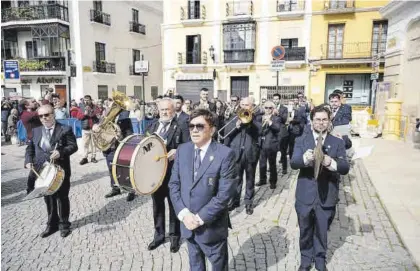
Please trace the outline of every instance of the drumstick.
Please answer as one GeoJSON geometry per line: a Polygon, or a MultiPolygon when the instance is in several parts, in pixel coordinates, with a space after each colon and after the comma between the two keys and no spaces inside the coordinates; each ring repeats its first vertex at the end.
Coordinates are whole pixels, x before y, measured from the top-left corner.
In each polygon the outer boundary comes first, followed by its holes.
{"type": "MultiPolygon", "coordinates": [[[[52,152],[56,151],[58,144],[57,142],[55,145],[54,151],[52,152]]],[[[54,164],[54,159],[50,159],[50,163],[54,164]]]]}
{"type": "Polygon", "coordinates": [[[162,155],[164,156],[155,156],[155,158],[154,158],[156,162],[160,161],[162,159],[167,157],[167,155],[162,155]]]}
{"type": "Polygon", "coordinates": [[[35,167],[31,167],[31,169],[34,173],[39,179],[42,179],[40,175],[38,174],[34,168],[35,167]]]}

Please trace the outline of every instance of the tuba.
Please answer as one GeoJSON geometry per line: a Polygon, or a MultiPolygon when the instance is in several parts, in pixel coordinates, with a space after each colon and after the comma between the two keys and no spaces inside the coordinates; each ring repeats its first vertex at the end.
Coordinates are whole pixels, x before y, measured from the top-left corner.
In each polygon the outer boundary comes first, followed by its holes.
{"type": "Polygon", "coordinates": [[[99,124],[94,125],[92,131],[93,141],[96,147],[102,151],[106,151],[114,144],[116,140],[120,140],[122,135],[120,127],[114,122],[120,112],[127,109],[129,106],[130,100],[126,95],[121,92],[117,91],[113,91],[112,98],[113,98],[113,102],[105,117],[101,120],[99,124]]]}

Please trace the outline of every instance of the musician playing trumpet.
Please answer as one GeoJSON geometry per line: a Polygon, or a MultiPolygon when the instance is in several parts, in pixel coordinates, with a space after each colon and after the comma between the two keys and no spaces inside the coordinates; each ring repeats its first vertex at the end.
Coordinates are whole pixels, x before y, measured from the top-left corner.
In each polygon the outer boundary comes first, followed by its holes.
{"type": "Polygon", "coordinates": [[[275,104],[270,101],[266,101],[263,105],[264,111],[264,115],[257,116],[257,120],[261,121],[262,125],[261,136],[260,135],[259,145],[261,148],[259,161],[260,175],[260,179],[256,186],[260,186],[267,183],[267,160],[268,160],[270,171],[270,188],[275,190],[277,181],[277,173],[276,158],[279,147],[280,118],[274,115],[275,104]]]}
{"type": "Polygon", "coordinates": [[[300,231],[300,237],[299,241],[301,257],[301,265],[299,270],[311,270],[313,258],[316,270],[326,270],[327,235],[329,220],[333,213],[338,200],[340,174],[345,176],[349,171],[349,164],[346,158],[345,145],[343,140],[328,133],[328,127],[331,121],[331,114],[329,110],[322,105],[316,107],[311,111],[310,116],[312,123],[312,127],[311,132],[305,133],[300,137],[297,138],[290,166],[294,169],[300,169],[296,191],[295,209],[297,214],[300,231]]]}
{"type": "Polygon", "coordinates": [[[206,88],[202,88],[200,91],[200,101],[194,104],[193,105],[193,110],[198,108],[201,109],[206,109],[214,113],[216,112],[216,108],[215,104],[210,102],[209,99],[209,90],[206,88]]]}

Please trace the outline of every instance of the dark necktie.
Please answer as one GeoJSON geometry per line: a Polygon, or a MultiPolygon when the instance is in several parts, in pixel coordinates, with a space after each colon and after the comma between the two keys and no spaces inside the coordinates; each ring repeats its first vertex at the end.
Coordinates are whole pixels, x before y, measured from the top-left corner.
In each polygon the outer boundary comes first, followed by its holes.
{"type": "Polygon", "coordinates": [[[170,123],[171,122],[161,122],[163,126],[159,133],[159,134],[162,138],[166,139],[167,129],[167,128],[170,123]]]}
{"type": "Polygon", "coordinates": [[[51,148],[50,144],[51,134],[50,132],[52,128],[46,128],[45,131],[45,138],[43,138],[43,143],[41,147],[44,151],[49,151],[51,148]]]}
{"type": "Polygon", "coordinates": [[[194,178],[196,177],[198,170],[201,165],[201,157],[200,155],[201,149],[196,149],[195,151],[194,168],[194,178]]]}
{"type": "Polygon", "coordinates": [[[321,165],[324,158],[324,154],[322,148],[323,142],[322,144],[323,139],[322,135],[319,135],[317,139],[317,143],[316,147],[314,151],[314,175],[315,179],[317,179],[319,174],[321,171],[321,165]]]}

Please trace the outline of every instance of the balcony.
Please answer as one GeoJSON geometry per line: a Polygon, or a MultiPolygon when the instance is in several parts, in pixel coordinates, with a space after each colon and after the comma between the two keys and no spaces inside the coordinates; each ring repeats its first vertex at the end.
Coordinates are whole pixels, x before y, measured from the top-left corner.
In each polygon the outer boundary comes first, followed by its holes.
{"type": "Polygon", "coordinates": [[[324,5],[324,9],[327,14],[331,14],[348,13],[354,13],[355,11],[355,0],[325,0],[324,5]]]}
{"type": "Polygon", "coordinates": [[[291,1],[293,0],[277,0],[277,6],[276,4],[277,13],[277,17],[280,19],[286,18],[284,19],[298,18],[303,17],[305,12],[305,0],[291,1]]]}
{"type": "Polygon", "coordinates": [[[58,58],[48,58],[26,59],[20,59],[19,62],[20,71],[21,71],[23,75],[40,75],[44,74],[53,75],[65,75],[66,70],[65,59],[63,56],[58,58]]]}
{"type": "Polygon", "coordinates": [[[91,11],[90,9],[90,21],[102,24],[109,26],[111,25],[111,22],[110,15],[101,11],[92,9],[91,11]]]}
{"type": "Polygon", "coordinates": [[[207,64],[207,52],[202,52],[201,54],[197,52],[188,51],[184,53],[182,52],[178,52],[178,66],[184,71],[204,71],[205,67],[207,64]]]}
{"type": "Polygon", "coordinates": [[[139,22],[130,21],[130,27],[129,31],[132,32],[133,32],[145,35],[146,34],[145,25],[138,23],[139,22]]]}
{"type": "Polygon", "coordinates": [[[232,1],[226,3],[226,19],[230,21],[246,20],[250,20],[252,18],[253,14],[253,2],[251,1],[232,1]]]}
{"type": "Polygon", "coordinates": [[[57,4],[52,4],[48,5],[39,5],[23,7],[15,7],[3,9],[1,13],[1,23],[29,21],[46,20],[55,19],[68,22],[69,21],[68,14],[68,8],[57,4]]]}
{"type": "Polygon", "coordinates": [[[102,73],[107,73],[114,74],[116,73],[115,64],[116,63],[109,63],[105,61],[94,61],[93,64],[93,72],[102,73]]]}
{"type": "MultiPolygon", "coordinates": [[[[180,17],[181,23],[185,26],[198,26],[203,24],[205,19],[206,19],[206,9],[204,5],[197,5],[197,6],[189,6],[181,7],[180,10],[180,17]]],[[[189,2],[192,4],[190,5],[193,5],[193,2],[189,2]]]]}
{"type": "Polygon", "coordinates": [[[383,54],[386,49],[386,40],[379,42],[359,42],[355,43],[333,44],[325,44],[321,45],[321,60],[328,60],[329,63],[340,63],[344,62],[351,63],[364,63],[368,62],[370,63],[373,57],[378,54],[383,58],[383,54]]]}

